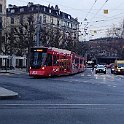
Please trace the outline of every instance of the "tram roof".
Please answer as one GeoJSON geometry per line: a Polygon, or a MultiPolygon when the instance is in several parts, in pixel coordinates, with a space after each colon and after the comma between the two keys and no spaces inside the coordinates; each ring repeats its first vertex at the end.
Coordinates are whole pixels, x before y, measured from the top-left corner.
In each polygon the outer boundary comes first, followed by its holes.
{"type": "Polygon", "coordinates": [[[38,46],[32,48],[46,48],[46,49],[55,51],[59,53],[70,54],[72,54],[72,52],[68,50],[56,48],[54,47],[47,47],[39,46],[37,47],[38,46]]]}
{"type": "Polygon", "coordinates": [[[54,47],[50,47],[52,48],[48,48],[59,53],[69,54],[73,53],[71,51],[63,49],[56,48],[54,47]]]}

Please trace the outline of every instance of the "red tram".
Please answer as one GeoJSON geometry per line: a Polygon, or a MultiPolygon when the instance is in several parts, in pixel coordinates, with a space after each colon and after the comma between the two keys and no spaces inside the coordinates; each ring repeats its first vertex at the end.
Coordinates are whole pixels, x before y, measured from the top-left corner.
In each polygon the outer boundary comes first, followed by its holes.
{"type": "Polygon", "coordinates": [[[29,76],[35,77],[39,76],[48,77],[53,76],[68,75],[78,73],[84,71],[85,66],[84,65],[84,58],[75,54],[68,50],[61,49],[55,48],[49,47],[51,48],[43,47],[33,47],[35,48],[31,48],[31,54],[30,63],[29,76]]]}

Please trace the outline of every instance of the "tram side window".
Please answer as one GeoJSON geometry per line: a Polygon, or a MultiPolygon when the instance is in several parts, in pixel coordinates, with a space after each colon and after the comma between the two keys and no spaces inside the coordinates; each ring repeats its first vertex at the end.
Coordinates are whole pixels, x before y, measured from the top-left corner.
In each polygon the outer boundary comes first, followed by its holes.
{"type": "Polygon", "coordinates": [[[79,60],[78,57],[75,61],[76,64],[79,64],[79,60]]]}
{"type": "Polygon", "coordinates": [[[83,64],[83,60],[81,58],[80,60],[80,64],[83,64]]]}
{"type": "Polygon", "coordinates": [[[0,67],[2,67],[2,58],[0,58],[0,67]]]}
{"type": "Polygon", "coordinates": [[[45,64],[47,66],[52,66],[52,55],[51,54],[47,54],[47,56],[45,64]]]}
{"type": "Polygon", "coordinates": [[[57,65],[57,58],[54,54],[53,59],[53,65],[57,65]]]}
{"type": "Polygon", "coordinates": [[[59,66],[60,64],[59,59],[59,55],[57,55],[57,60],[56,65],[59,66]]]}

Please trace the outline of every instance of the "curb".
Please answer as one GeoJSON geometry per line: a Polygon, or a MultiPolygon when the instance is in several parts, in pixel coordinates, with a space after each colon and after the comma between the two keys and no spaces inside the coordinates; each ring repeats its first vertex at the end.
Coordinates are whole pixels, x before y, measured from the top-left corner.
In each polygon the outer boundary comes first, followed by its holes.
{"type": "Polygon", "coordinates": [[[0,87],[0,100],[7,99],[13,99],[17,97],[18,97],[18,93],[12,91],[4,88],[2,87],[0,87]]]}
{"type": "Polygon", "coordinates": [[[28,72],[17,72],[19,71],[15,72],[11,72],[7,71],[8,72],[4,71],[0,71],[0,74],[18,74],[16,75],[24,74],[28,74],[28,72]]]}
{"type": "Polygon", "coordinates": [[[1,72],[0,70],[0,73],[6,74],[10,73],[8,74],[16,74],[13,72],[1,72]]]}
{"type": "Polygon", "coordinates": [[[0,96],[0,100],[3,100],[14,99],[18,97],[18,95],[14,95],[12,96],[0,96]]]}

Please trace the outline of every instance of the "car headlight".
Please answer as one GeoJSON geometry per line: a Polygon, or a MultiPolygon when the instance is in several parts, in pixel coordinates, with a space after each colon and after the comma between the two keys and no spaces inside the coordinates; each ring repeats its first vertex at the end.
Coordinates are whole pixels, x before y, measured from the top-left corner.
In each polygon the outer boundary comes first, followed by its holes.
{"type": "Polygon", "coordinates": [[[120,68],[118,71],[120,72],[120,68]]]}

